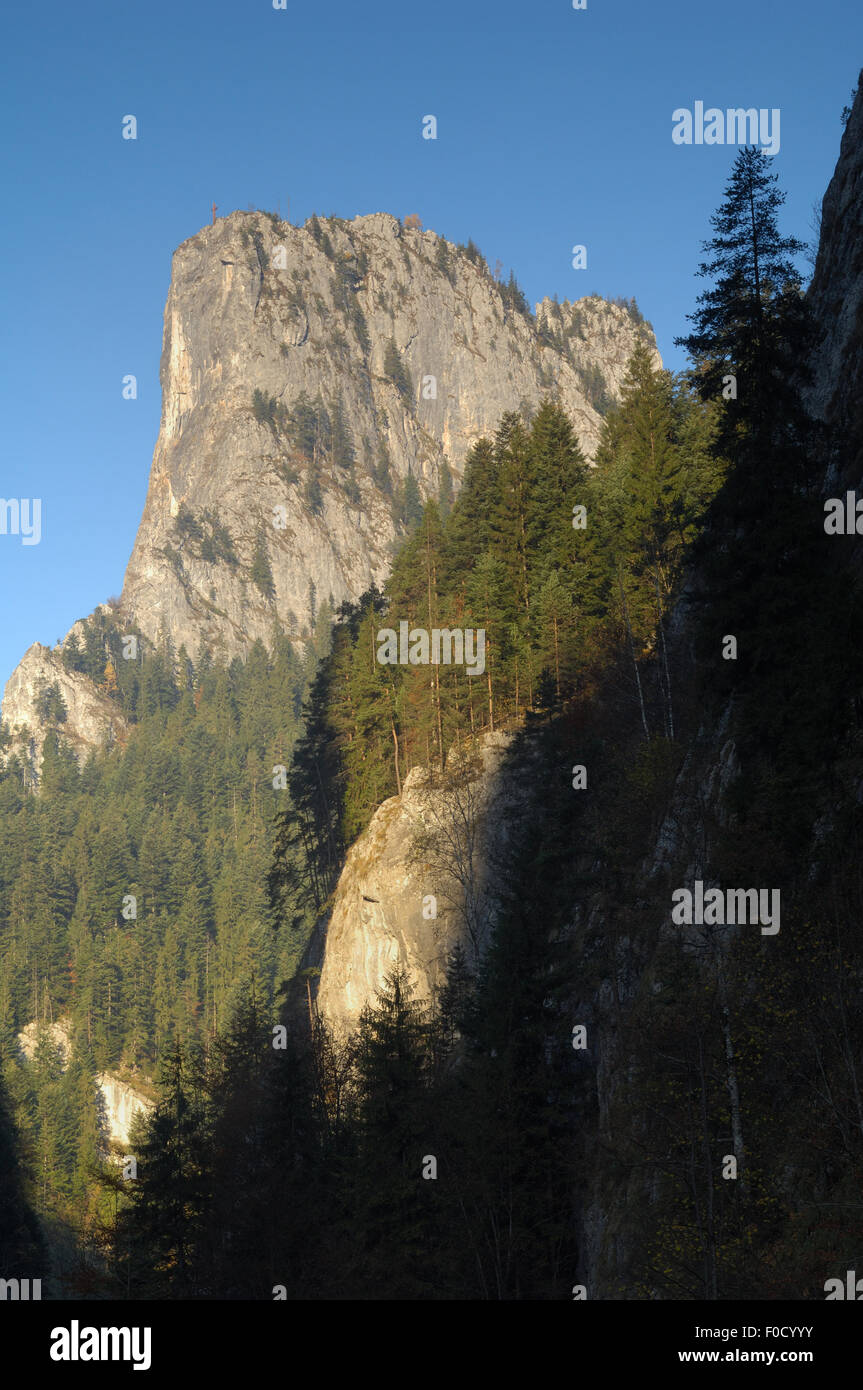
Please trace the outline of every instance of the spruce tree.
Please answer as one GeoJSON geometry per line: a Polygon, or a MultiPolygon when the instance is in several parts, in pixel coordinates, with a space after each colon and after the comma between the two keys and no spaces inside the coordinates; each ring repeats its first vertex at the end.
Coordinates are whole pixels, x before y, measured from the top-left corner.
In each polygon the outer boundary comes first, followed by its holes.
{"type": "Polygon", "coordinates": [[[557,402],[546,399],[541,404],[532,422],[529,443],[529,488],[530,498],[526,527],[526,544],[532,565],[538,560],[541,551],[543,563],[553,563],[563,571],[562,578],[569,583],[574,576],[572,572],[578,562],[578,534],[572,527],[573,507],[583,501],[584,485],[588,475],[588,468],[570,420],[557,402]]]}
{"type": "Polygon", "coordinates": [[[802,391],[809,377],[808,361],[817,336],[794,259],[804,244],[780,232],[777,218],[784,199],[765,152],[747,147],[737,155],[722,205],[711,220],[716,235],[704,245],[708,257],[697,273],[715,282],[699,298],[692,334],[679,340],[694,356],[693,382],[704,399],[723,397],[715,449],[728,463],[724,484],[709,510],[706,529],[698,549],[701,560],[694,596],[702,602],[700,649],[709,662],[723,633],[734,632],[738,642],[738,662],[721,663],[711,683],[721,699],[732,685],[742,696],[758,669],[779,668],[785,648],[783,629],[791,609],[789,596],[796,588],[809,603],[825,569],[808,494],[823,465],[821,435],[804,407],[802,391]]]}
{"type": "Polygon", "coordinates": [[[410,404],[413,394],[413,387],[408,370],[402,358],[394,339],[392,337],[386,342],[384,357],[384,373],[396,387],[405,404],[410,404]]]}
{"type": "Polygon", "coordinates": [[[422,500],[419,486],[413,473],[409,471],[403,483],[402,488],[401,519],[407,529],[411,530],[418,524],[422,517],[422,500]]]}
{"type": "Polygon", "coordinates": [[[689,351],[695,364],[693,378],[703,398],[725,400],[719,445],[732,461],[732,473],[742,475],[734,497],[773,491],[785,483],[797,485],[806,478],[805,452],[798,447],[808,428],[800,394],[814,340],[812,316],[803,294],[802,278],[792,259],[806,248],[797,238],[782,235],[776,217],[785,200],[767,153],[754,145],[738,152],[720,209],[710,218],[715,235],[703,245],[707,258],[699,267],[698,275],[715,283],[698,297],[698,309],[689,317],[695,331],[676,340],[689,351]]]}
{"type": "Polygon", "coordinates": [[[430,1063],[430,1025],[424,1011],[414,1000],[405,969],[397,966],[387,977],[375,1003],[363,1010],[357,1041],[357,1087],[359,1110],[359,1158],[354,1203],[363,1242],[362,1267],[369,1295],[390,1298],[423,1296],[429,1292],[429,1240],[427,1198],[433,1198],[436,1183],[422,1180],[423,1157],[434,1149],[428,1131],[426,1097],[430,1063]]]}
{"type": "Polygon", "coordinates": [[[522,419],[516,412],[507,412],[495,434],[494,453],[497,475],[496,495],[491,512],[491,535],[498,559],[507,569],[513,594],[521,611],[528,617],[530,610],[530,587],[528,569],[528,520],[531,507],[531,479],[530,439],[522,419]]]}
{"type": "Polygon", "coordinates": [[[250,578],[265,598],[272,599],[275,595],[275,587],[269,559],[266,541],[263,531],[259,531],[256,540],[250,572],[250,578]]]}
{"type": "Polygon", "coordinates": [[[451,584],[467,573],[477,557],[491,542],[491,517],[496,498],[498,467],[492,443],[483,437],[473,445],[466,458],[464,480],[447,526],[446,547],[447,571],[451,584]]]}
{"type": "Polygon", "coordinates": [[[332,404],[331,423],[331,455],[332,461],[335,465],[344,469],[349,469],[355,460],[355,450],[353,440],[347,419],[341,394],[338,394],[332,404]]]}
{"type": "Polygon", "coordinates": [[[128,1263],[128,1281],[133,1297],[193,1298],[199,1285],[204,1216],[211,1190],[210,1160],[206,1150],[207,1120],[203,1079],[198,1065],[176,1042],[163,1060],[160,1079],[160,1098],[135,1147],[138,1163],[138,1178],[130,1187],[131,1204],[119,1215],[116,1236],[117,1251],[128,1263]]]}
{"type": "Polygon", "coordinates": [[[37,1219],[24,1194],[24,1176],[20,1161],[20,1140],[7,1097],[4,1078],[0,1075],[0,1265],[4,1277],[41,1278],[46,1272],[46,1255],[43,1237],[37,1219]]]}

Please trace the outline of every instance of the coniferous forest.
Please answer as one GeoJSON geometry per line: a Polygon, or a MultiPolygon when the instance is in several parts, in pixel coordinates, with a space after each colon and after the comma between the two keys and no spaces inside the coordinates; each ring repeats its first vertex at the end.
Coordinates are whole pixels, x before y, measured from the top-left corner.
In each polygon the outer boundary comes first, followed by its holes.
{"type": "Polygon", "coordinates": [[[768,156],[750,146],[737,153],[707,242],[688,334],[689,371],[675,376],[658,366],[646,335],[635,347],[591,464],[554,390],[533,410],[517,402],[469,452],[461,488],[406,519],[388,580],[333,613],[325,602],[313,613],[304,654],[282,634],[229,665],[164,643],[124,661],[121,630],[106,609],[62,653],[68,668],[89,674],[128,720],[128,734],[81,765],[62,739],[63,699],[45,692],[46,737],[38,789],[25,759],[10,751],[0,773],[0,1238],[5,1264],[44,1278],[52,1296],[122,1299],[570,1300],[586,1230],[603,1226],[596,1297],[635,1300],[812,1298],[859,1255],[859,1181],[863,1156],[863,954],[859,857],[861,607],[823,521],[823,478],[830,461],[854,459],[860,438],[835,438],[805,410],[805,389],[819,344],[768,156]],[[489,866],[496,911],[449,953],[445,982],[431,1001],[416,999],[407,971],[396,964],[350,1038],[335,1032],[315,1006],[311,942],[324,931],[347,851],[415,769],[460,808],[487,734],[508,734],[505,776],[522,782],[528,810],[489,866]],[[782,885],[781,931],[669,934],[669,903],[683,864],[707,881],[782,885]],[[422,628],[484,630],[485,670],[472,677],[459,665],[381,664],[378,633],[404,621],[422,628]],[[108,1071],[136,1085],[153,1104],[133,1129],[134,1181],[101,1140],[95,1077],[108,1071]],[[34,1056],[23,1058],[16,1037],[36,1020],[34,1056]],[[737,1182],[722,1178],[725,1154],[742,1162],[737,1182]],[[69,1029],[68,1059],[51,1028],[61,1018],[69,1029]],[[728,633],[736,638],[736,661],[721,655],[728,633]]]}

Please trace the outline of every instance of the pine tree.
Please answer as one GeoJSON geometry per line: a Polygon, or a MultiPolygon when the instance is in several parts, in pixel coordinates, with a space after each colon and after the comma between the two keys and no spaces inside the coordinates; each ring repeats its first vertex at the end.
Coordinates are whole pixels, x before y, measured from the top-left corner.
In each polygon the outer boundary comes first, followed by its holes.
{"type": "Polygon", "coordinates": [[[733,460],[732,472],[742,479],[734,491],[739,504],[748,493],[750,509],[762,505],[758,495],[806,479],[805,452],[797,447],[807,427],[800,395],[814,338],[811,314],[802,292],[802,278],[792,259],[806,248],[797,238],[781,235],[776,217],[785,200],[765,150],[752,146],[738,151],[721,208],[710,219],[715,234],[703,247],[709,258],[700,265],[698,275],[716,282],[698,297],[698,310],[688,317],[695,327],[690,335],[675,340],[689,351],[695,363],[694,380],[704,399],[724,397],[725,402],[719,446],[733,460]],[[728,377],[734,377],[735,392],[722,391],[728,377]]]}
{"type": "Polygon", "coordinates": [[[264,1065],[272,1038],[258,995],[250,980],[239,983],[233,1014],[224,1033],[214,1043],[207,1066],[205,1085],[212,1122],[207,1147],[213,1163],[212,1184],[202,1216],[201,1267],[210,1297],[270,1296],[274,1280],[259,1266],[269,1241],[266,1205],[261,1202],[261,1187],[272,1175],[273,1161],[267,1152],[262,1115],[265,1102],[263,1087],[264,1065]]]}
{"type": "Polygon", "coordinates": [[[537,636],[538,658],[543,665],[547,663],[553,674],[556,700],[560,701],[563,691],[571,684],[570,653],[572,649],[572,631],[574,620],[572,599],[558,572],[553,569],[537,592],[535,608],[535,620],[537,636]]]}
{"type": "Polygon", "coordinates": [[[431,1231],[427,1229],[427,1200],[436,1184],[422,1179],[423,1157],[429,1150],[426,1100],[430,1063],[430,1024],[422,1009],[411,999],[412,991],[404,969],[396,967],[387,977],[374,1005],[366,1007],[361,1017],[357,1041],[356,1081],[359,1111],[359,1159],[353,1202],[363,1241],[361,1271],[370,1296],[415,1297],[429,1289],[431,1231]]]}
{"type": "Polygon", "coordinates": [[[402,485],[401,514],[401,520],[406,529],[411,530],[418,525],[422,517],[423,507],[419,486],[413,473],[409,471],[402,485]]]}
{"type": "Polygon", "coordinates": [[[485,550],[491,542],[491,518],[496,499],[498,480],[498,466],[492,443],[486,439],[481,439],[469,450],[465,463],[465,477],[448,524],[446,541],[448,582],[454,583],[458,576],[463,576],[469,571],[477,556],[485,550]]]}
{"type": "Polygon", "coordinates": [[[199,1282],[204,1213],[209,1201],[211,1178],[206,1148],[207,1122],[203,1079],[196,1063],[176,1044],[165,1056],[160,1075],[160,1098],[135,1147],[138,1163],[138,1178],[130,1187],[131,1204],[118,1215],[115,1246],[121,1261],[127,1264],[128,1287],[138,1296],[185,1298],[195,1296],[199,1282]]]}
{"type": "Polygon", "coordinates": [[[545,552],[544,556],[563,568],[570,566],[576,561],[572,523],[573,507],[581,500],[588,469],[571,422],[558,403],[545,399],[540,405],[531,426],[529,443],[530,505],[526,529],[527,546],[532,553],[545,552]]]}
{"type": "Polygon", "coordinates": [[[269,559],[267,545],[263,531],[259,531],[256,538],[255,547],[250,572],[250,578],[256,585],[265,598],[272,599],[275,595],[275,586],[269,559]]]}
{"type": "Polygon", "coordinates": [[[402,358],[394,339],[388,338],[385,348],[383,369],[385,375],[391,381],[406,404],[410,404],[413,397],[413,387],[408,370],[402,358]]]}
{"type": "Polygon", "coordinates": [[[513,614],[511,585],[505,564],[496,555],[491,549],[479,558],[470,576],[466,589],[468,612],[474,627],[485,631],[485,674],[469,678],[475,683],[483,682],[485,686],[488,727],[492,732],[500,721],[501,711],[495,712],[495,694],[501,694],[497,679],[499,667],[506,659],[506,643],[513,614]]]}
{"type": "Polygon", "coordinates": [[[443,274],[454,284],[455,274],[451,262],[448,244],[444,238],[440,237],[437,242],[435,254],[435,264],[437,269],[443,274]]]}
{"type": "Polygon", "coordinates": [[[491,513],[491,537],[499,562],[506,566],[512,591],[525,618],[530,614],[530,586],[528,568],[528,520],[531,502],[531,469],[529,437],[521,418],[516,412],[508,412],[503,418],[495,435],[494,452],[497,474],[496,498],[491,513]]]}
{"type": "Polygon", "coordinates": [[[382,441],[379,445],[377,460],[374,467],[373,474],[376,485],[388,496],[392,496],[392,485],[391,466],[386,444],[382,441]]]}
{"type": "Polygon", "coordinates": [[[0,1074],[0,1267],[7,1278],[43,1278],[46,1273],[46,1254],[43,1237],[36,1217],[24,1195],[24,1177],[20,1162],[20,1142],[7,1097],[4,1077],[0,1074]]]}
{"type": "Polygon", "coordinates": [[[654,368],[646,344],[638,342],[630,359],[622,388],[620,412],[621,434],[619,441],[625,451],[632,499],[627,518],[626,539],[631,549],[655,558],[665,558],[669,542],[675,540],[675,521],[680,513],[681,491],[681,461],[674,440],[674,416],[671,378],[669,373],[654,368]]]}
{"type": "Polygon", "coordinates": [[[310,399],[306,391],[302,391],[291,408],[287,430],[288,436],[296,450],[309,461],[314,459],[319,430],[319,413],[315,404],[310,399]]]}
{"type": "Polygon", "coordinates": [[[307,506],[314,515],[323,515],[324,500],[317,469],[314,465],[309,469],[304,490],[304,499],[307,506]]]}
{"type": "Polygon", "coordinates": [[[77,634],[73,631],[65,641],[61,653],[64,666],[68,670],[83,670],[84,661],[79,640],[77,634]]]}
{"type": "Polygon", "coordinates": [[[501,296],[505,310],[519,313],[528,318],[532,317],[530,308],[523,291],[517,281],[513,270],[511,270],[508,282],[501,286],[501,296]]]}
{"type": "Polygon", "coordinates": [[[331,455],[332,461],[335,465],[344,469],[349,469],[355,460],[355,450],[351,433],[346,417],[342,395],[338,394],[332,404],[331,423],[331,455]]]}
{"type": "Polygon", "coordinates": [[[441,465],[438,492],[438,505],[442,519],[446,521],[452,508],[454,497],[452,474],[445,460],[441,465]]]}
{"type": "Polygon", "coordinates": [[[700,546],[699,583],[693,595],[701,602],[700,651],[711,654],[726,631],[738,636],[739,661],[720,664],[712,687],[722,699],[731,683],[742,696],[756,670],[776,668],[786,644],[782,629],[792,608],[790,593],[796,589],[810,603],[826,570],[811,515],[810,489],[824,464],[822,435],[806,412],[802,389],[809,377],[808,361],[816,336],[793,256],[803,249],[799,240],[781,235],[776,216],[785,199],[764,151],[747,147],[737,155],[722,205],[712,219],[715,235],[704,247],[710,258],[699,267],[699,275],[715,281],[699,298],[693,333],[680,341],[694,357],[693,382],[703,397],[717,396],[724,378],[733,376],[735,391],[724,392],[715,449],[728,461],[725,480],[710,509],[700,546]]]}

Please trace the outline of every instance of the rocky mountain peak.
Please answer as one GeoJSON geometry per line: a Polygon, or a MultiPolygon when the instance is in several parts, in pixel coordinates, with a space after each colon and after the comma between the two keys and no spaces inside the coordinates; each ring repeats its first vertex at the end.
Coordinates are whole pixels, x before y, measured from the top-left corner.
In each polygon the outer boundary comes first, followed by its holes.
{"type": "MultiPolygon", "coordinates": [[[[654,337],[635,307],[590,297],[570,303],[544,299],[533,314],[517,286],[497,281],[474,244],[456,246],[434,232],[381,213],[346,220],[314,217],[299,228],[271,214],[234,212],[183,242],[174,254],[161,357],[162,413],[145,507],[114,620],[153,643],[167,637],[194,658],[205,649],[217,660],[246,655],[257,639],[270,646],[277,630],[300,642],[311,635],[321,603],[352,600],[386,577],[394,549],[423,499],[457,493],[467,452],[477,439],[493,431],[506,409],[535,407],[549,392],[559,396],[589,457],[596,448],[603,410],[617,399],[627,360],[639,334],[654,337]]],[[[63,735],[86,746],[115,727],[99,690],[65,678],[58,656],[40,647],[10,679],[2,712],[7,724],[37,726],[38,680],[59,680],[69,709],[63,735]]]]}

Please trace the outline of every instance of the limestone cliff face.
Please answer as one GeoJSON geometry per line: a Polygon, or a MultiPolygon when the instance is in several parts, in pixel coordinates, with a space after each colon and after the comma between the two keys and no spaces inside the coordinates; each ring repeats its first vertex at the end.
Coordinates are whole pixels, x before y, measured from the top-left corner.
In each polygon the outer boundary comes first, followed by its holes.
{"type": "Polygon", "coordinates": [[[45,737],[52,729],[75,753],[81,763],[99,747],[115,741],[123,741],[127,732],[127,723],[115,703],[99,690],[88,677],[78,672],[65,670],[59,652],[34,642],[7,682],[2,707],[3,719],[13,737],[13,748],[26,757],[30,767],[33,784],[37,783],[45,737]]]}
{"type": "MultiPolygon", "coordinates": [[[[150,1112],[153,1104],[147,1097],[112,1073],[100,1073],[96,1077],[103,1140],[106,1145],[113,1143],[128,1149],[130,1127],[136,1114],[150,1112]]],[[[17,1037],[21,1052],[28,1061],[32,1061],[39,1043],[40,1033],[45,1036],[55,1050],[63,1068],[68,1064],[72,1052],[71,1027],[67,1020],[59,1020],[53,1023],[39,1026],[35,1021],[27,1025],[17,1037]]]]}
{"type": "Polygon", "coordinates": [[[127,1150],[130,1142],[129,1133],[132,1122],[138,1114],[147,1114],[152,1108],[152,1103],[138,1091],[110,1073],[100,1073],[96,1078],[100,1091],[104,1108],[105,1131],[110,1142],[118,1144],[127,1150]]]}
{"type": "Polygon", "coordinates": [[[822,336],[815,358],[815,378],[811,401],[817,413],[834,425],[843,455],[843,471],[854,467],[853,483],[863,479],[863,410],[857,385],[863,376],[863,84],[858,84],[858,91],[842,139],[839,158],[823,201],[818,254],[809,296],[822,336]]]}
{"type": "MultiPolygon", "coordinates": [[[[820,241],[815,271],[808,293],[820,335],[812,356],[814,380],[806,395],[809,409],[831,426],[835,452],[826,482],[827,494],[845,485],[859,488],[863,482],[863,158],[863,88],[858,88],[834,174],[823,201],[820,241]]],[[[638,879],[643,902],[669,897],[669,884],[683,885],[708,876],[718,837],[734,823],[736,812],[726,793],[741,767],[729,704],[715,724],[695,720],[687,754],[668,797],[668,808],[649,854],[639,868],[638,879]],[[705,822],[704,806],[710,807],[710,822],[705,822]]],[[[573,1016],[585,1021],[597,1041],[585,1089],[597,1103],[596,1133],[606,1145],[615,1127],[626,1075],[627,1055],[619,1020],[639,989],[661,994],[666,982],[656,968],[654,955],[640,951],[638,941],[625,935],[619,939],[614,972],[573,999],[573,1016]]],[[[582,1197],[582,1240],[578,1276],[587,1285],[589,1297],[614,1297],[629,1256],[630,1234],[619,1213],[652,1202],[651,1181],[636,1172],[621,1185],[610,1182],[603,1162],[590,1166],[582,1197]]],[[[860,765],[849,755],[840,776],[824,786],[807,858],[810,877],[817,880],[823,855],[822,831],[834,821],[837,804],[860,801],[860,765]]],[[[691,619],[681,603],[669,623],[670,656],[682,673],[693,663],[691,619]]],[[[573,904],[577,940],[608,929],[601,902],[588,900],[573,904]]],[[[860,590],[863,570],[852,539],[844,556],[848,583],[860,590]]],[[[725,1035],[729,1070],[733,1045],[729,1028],[725,1035]]]]}
{"type": "MultiPolygon", "coordinates": [[[[165,633],[195,657],[203,645],[218,659],[244,655],[257,637],[269,644],[276,626],[301,641],[322,601],[355,599],[374,581],[384,581],[398,536],[392,497],[411,472],[423,498],[436,493],[446,464],[457,491],[467,451],[477,438],[494,430],[504,411],[536,404],[546,393],[557,392],[589,457],[597,443],[601,408],[617,399],[625,365],[640,332],[655,349],[652,331],[627,309],[591,296],[572,304],[542,300],[533,318],[516,309],[477,255],[383,213],[294,227],[269,214],[235,212],[184,242],[176,252],[165,313],[161,376],[164,403],[145,508],[127,571],[117,620],[155,642],[165,633]],[[328,437],[337,418],[346,426],[338,449],[328,437]],[[305,406],[306,444],[298,444],[298,424],[305,406]]],[[[2,709],[5,722],[37,731],[37,684],[44,677],[58,680],[68,711],[62,734],[80,754],[121,731],[121,723],[87,677],[69,677],[49,649],[33,647],[9,682],[2,709]]],[[[30,755],[38,766],[42,736],[38,733],[30,755]]]]}
{"type": "Polygon", "coordinates": [[[310,584],[318,601],[352,599],[386,575],[396,534],[390,498],[380,484],[381,459],[387,459],[393,486],[412,472],[423,496],[436,493],[445,461],[458,487],[466,452],[479,436],[494,429],[502,413],[557,389],[588,453],[596,444],[600,419],[585,393],[601,379],[613,401],[638,328],[627,310],[595,299],[556,306],[544,300],[535,322],[503,304],[500,287],[483,267],[433,233],[404,228],[390,215],[323,220],[319,236],[264,214],[236,213],[199,232],[176,251],[166,311],[162,363],[163,411],[146,506],[125,580],[122,607],[154,641],[163,627],[194,655],[202,641],[227,657],[244,653],[255,638],[270,641],[275,618],[294,636],[310,623],[310,584]],[[292,444],[289,423],[302,397],[321,400],[332,421],[341,407],[355,455],[352,469],[335,461],[323,443],[312,462],[292,444]],[[176,526],[181,507],[198,519],[206,537],[210,517],[227,529],[236,555],[234,564],[176,526]],[[262,536],[272,572],[273,593],[266,597],[250,578],[253,556],[262,536]],[[288,416],[256,419],[251,406],[254,390],[288,416]],[[311,471],[321,487],[320,506],[309,506],[311,471]]]}
{"type": "Polygon", "coordinates": [[[513,743],[509,734],[486,734],[471,763],[451,756],[446,780],[435,785],[420,767],[410,770],[400,795],[384,802],[349,852],[337,886],[327,928],[317,1005],[337,1034],[346,1035],[356,1027],[363,1007],[373,1002],[387,975],[397,964],[406,968],[416,1001],[427,1001],[444,980],[449,951],[460,942],[471,961],[480,954],[495,920],[495,861],[505,850],[523,806],[530,777],[506,775],[503,768],[513,743]]]}
{"type": "MultiPolygon", "coordinates": [[[[625,1106],[632,1045],[620,1023],[639,991],[660,994],[667,984],[657,969],[656,947],[608,920],[607,894],[588,891],[572,902],[570,934],[576,958],[586,960],[584,971],[575,973],[567,1017],[587,1026],[591,1049],[573,1072],[573,1090],[581,1107],[589,1161],[579,1196],[580,1250],[576,1278],[587,1286],[589,1298],[617,1298],[622,1273],[631,1257],[631,1226],[622,1215],[654,1200],[650,1177],[639,1171],[621,1178],[608,1163],[621,1106],[625,1106]],[[599,978],[590,965],[592,941],[613,939],[614,951],[599,978]]],[[[392,961],[406,961],[421,995],[430,995],[448,944],[467,937],[463,913],[443,916],[437,937],[421,914],[422,894],[432,891],[430,876],[415,871],[416,854],[406,850],[412,835],[420,835],[419,776],[414,774],[402,797],[384,803],[349,856],[338,889],[325,943],[319,1006],[343,1030],[355,1022],[362,1003],[372,999],[392,961]]],[[[824,200],[821,242],[809,298],[824,335],[812,363],[816,374],[809,405],[834,427],[838,449],[836,472],[859,490],[863,482],[863,93],[859,92],[848,122],[836,170],[824,200]]],[[[717,722],[700,722],[696,708],[687,710],[687,754],[669,791],[666,812],[636,876],[639,913],[670,902],[670,885],[686,884],[709,875],[715,837],[730,826],[734,812],[726,794],[740,768],[729,706],[717,722]]],[[[678,692],[686,691],[686,674],[692,667],[691,617],[681,603],[668,624],[669,653],[678,692]]],[[[499,805],[514,804],[528,785],[540,814],[541,789],[510,762],[498,763],[483,787],[499,805]]],[[[506,850],[506,817],[488,816],[479,859],[482,871],[506,850]]],[[[859,767],[849,762],[847,799],[861,799],[859,767]]],[[[457,822],[443,799],[435,807],[438,819],[457,822]]],[[[729,1076],[733,1070],[732,1034],[725,1032],[729,1076]]],[[[818,821],[812,845],[813,873],[819,858],[818,821]]],[[[557,310],[548,304],[549,328],[553,333],[557,310]]],[[[646,915],[634,918],[644,938],[646,915]]],[[[837,795],[835,782],[824,794],[828,802],[837,795]]],[[[527,799],[521,813],[531,813],[527,799]]]]}

